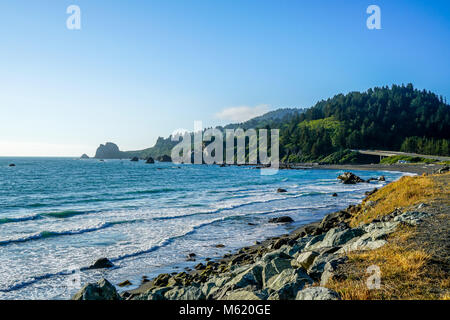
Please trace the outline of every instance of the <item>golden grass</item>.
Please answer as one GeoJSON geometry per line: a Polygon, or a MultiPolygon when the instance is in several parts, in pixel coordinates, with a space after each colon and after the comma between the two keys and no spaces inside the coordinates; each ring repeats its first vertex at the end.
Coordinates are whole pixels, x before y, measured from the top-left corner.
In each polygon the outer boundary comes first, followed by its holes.
{"type": "MultiPolygon", "coordinates": [[[[330,281],[326,286],[340,293],[343,299],[351,300],[388,299],[439,299],[450,300],[450,278],[439,260],[434,259],[427,243],[419,243],[414,240],[417,233],[415,227],[402,225],[398,230],[389,236],[387,244],[376,250],[360,252],[352,252],[348,254],[349,261],[342,266],[340,272],[343,276],[330,281]],[[378,265],[381,271],[381,288],[372,290],[367,289],[366,281],[371,274],[366,274],[366,269],[372,265],[378,265]]],[[[354,226],[370,222],[375,219],[389,214],[397,208],[404,210],[421,202],[428,203],[439,201],[445,204],[449,203],[450,195],[449,181],[450,173],[442,175],[427,175],[402,178],[396,182],[389,184],[364,200],[360,208],[351,217],[350,225],[354,226]]]]}
{"type": "Polygon", "coordinates": [[[441,192],[440,188],[438,186],[433,180],[431,176],[413,176],[415,177],[405,176],[397,181],[389,184],[382,188],[372,195],[365,199],[359,212],[353,216],[349,224],[354,227],[364,223],[368,223],[375,219],[391,213],[397,208],[408,207],[422,202],[426,202],[432,199],[441,192]],[[371,206],[366,205],[370,200],[375,204],[371,206]]]}
{"type": "Polygon", "coordinates": [[[349,260],[342,271],[345,276],[343,280],[331,280],[326,286],[340,293],[343,300],[400,299],[450,299],[450,282],[441,269],[429,267],[431,255],[420,248],[415,247],[407,241],[415,234],[415,228],[402,226],[398,231],[391,235],[387,244],[376,250],[361,252],[353,252],[348,255],[349,260]],[[380,267],[381,273],[381,289],[368,290],[366,283],[367,279],[370,275],[365,273],[369,265],[376,265],[380,267]],[[435,289],[437,283],[440,288],[448,292],[443,295],[438,294],[435,289]]]}

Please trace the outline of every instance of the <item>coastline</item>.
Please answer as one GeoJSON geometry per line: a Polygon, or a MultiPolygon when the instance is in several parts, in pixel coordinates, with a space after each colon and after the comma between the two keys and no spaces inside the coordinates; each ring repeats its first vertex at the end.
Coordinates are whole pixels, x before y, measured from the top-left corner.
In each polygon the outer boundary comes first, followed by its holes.
{"type": "MultiPolygon", "coordinates": [[[[300,239],[314,237],[323,236],[325,232],[330,231],[330,226],[324,229],[324,221],[331,220],[336,216],[345,212],[350,215],[359,210],[368,199],[373,192],[366,195],[366,198],[359,204],[351,205],[346,209],[338,212],[334,212],[327,215],[319,221],[304,225],[284,235],[267,239],[254,245],[242,248],[236,252],[224,255],[224,257],[217,259],[208,259],[206,264],[199,263],[194,270],[189,270],[183,272],[168,274],[161,274],[149,281],[147,278],[138,288],[131,290],[122,292],[121,297],[128,300],[137,299],[155,299],[155,290],[156,292],[156,298],[163,298],[164,293],[175,285],[181,287],[181,290],[189,290],[196,287],[195,283],[204,283],[221,276],[253,264],[263,257],[279,251],[283,248],[295,245],[300,239]]],[[[415,175],[429,174],[442,167],[440,166],[418,165],[375,165],[327,166],[323,165],[310,168],[313,169],[359,170],[382,171],[390,171],[403,172],[415,175]]],[[[247,299],[249,292],[246,292],[244,296],[234,295],[234,299],[247,299]]],[[[195,296],[184,295],[181,299],[196,299],[195,296]]],[[[385,188],[393,183],[393,181],[382,188],[380,190],[385,188]]],[[[180,299],[175,295],[175,299],[180,299]]]]}

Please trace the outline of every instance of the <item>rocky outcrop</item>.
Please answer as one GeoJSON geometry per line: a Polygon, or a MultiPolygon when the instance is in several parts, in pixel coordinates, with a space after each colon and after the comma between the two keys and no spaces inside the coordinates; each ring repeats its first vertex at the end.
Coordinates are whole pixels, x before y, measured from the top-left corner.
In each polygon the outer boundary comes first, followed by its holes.
{"type": "Polygon", "coordinates": [[[277,193],[286,193],[287,191],[287,190],[282,188],[278,188],[277,191],[277,193]]]}
{"type": "Polygon", "coordinates": [[[447,166],[444,166],[441,168],[437,170],[436,169],[434,173],[438,174],[442,174],[446,173],[450,171],[450,166],[446,165],[447,166]]]}
{"type": "Polygon", "coordinates": [[[78,292],[72,297],[72,300],[121,300],[121,298],[117,292],[115,288],[110,282],[103,278],[96,283],[92,284],[87,284],[78,292]]]}
{"type": "Polygon", "coordinates": [[[130,161],[135,162],[139,162],[139,158],[135,156],[136,157],[132,157],[130,161]]]}
{"type": "Polygon", "coordinates": [[[81,159],[89,159],[89,156],[87,154],[83,154],[80,158],[81,159]]]}
{"type": "Polygon", "coordinates": [[[345,173],[337,177],[339,178],[336,179],[342,180],[340,181],[344,184],[354,184],[364,182],[366,181],[364,180],[350,172],[345,172],[345,173]]]}
{"type": "Polygon", "coordinates": [[[125,154],[119,150],[119,148],[116,144],[109,142],[108,141],[105,145],[101,144],[98,148],[96,152],[95,157],[97,159],[120,159],[127,158],[125,154]]]}
{"type": "Polygon", "coordinates": [[[153,158],[151,157],[149,157],[147,158],[145,163],[148,164],[154,164],[155,162],[153,158]]]}
{"type": "Polygon", "coordinates": [[[160,162],[172,162],[172,160],[170,156],[166,155],[162,155],[156,158],[156,160],[160,162]]]}

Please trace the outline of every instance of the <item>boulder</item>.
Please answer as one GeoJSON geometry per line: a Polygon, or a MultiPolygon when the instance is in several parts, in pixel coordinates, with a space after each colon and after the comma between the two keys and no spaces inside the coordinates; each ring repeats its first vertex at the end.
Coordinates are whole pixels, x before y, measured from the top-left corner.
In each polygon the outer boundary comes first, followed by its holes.
{"type": "Polygon", "coordinates": [[[175,287],[165,292],[164,297],[169,300],[202,300],[206,299],[204,294],[200,288],[194,285],[189,285],[191,286],[183,287],[175,287]]]}
{"type": "Polygon", "coordinates": [[[282,188],[278,188],[277,191],[277,193],[286,193],[287,191],[287,190],[282,188]]]}
{"type": "Polygon", "coordinates": [[[72,297],[72,300],[122,300],[116,289],[110,282],[103,278],[96,283],[87,284],[78,292],[72,297]]]}
{"type": "Polygon", "coordinates": [[[365,182],[364,180],[350,172],[345,172],[345,173],[337,177],[344,184],[354,184],[358,183],[365,182]]]}
{"type": "Polygon", "coordinates": [[[225,296],[221,299],[224,300],[262,300],[262,297],[258,295],[253,291],[248,290],[244,289],[239,289],[239,290],[227,292],[225,296]]]}
{"type": "Polygon", "coordinates": [[[292,260],[291,265],[295,268],[304,267],[302,268],[308,269],[312,264],[317,256],[319,256],[319,253],[314,251],[306,251],[308,252],[303,252],[298,255],[296,259],[292,260]]]}
{"type": "Polygon", "coordinates": [[[9,164],[9,167],[13,167],[17,166],[13,163],[9,164]]]}
{"type": "Polygon", "coordinates": [[[334,291],[327,288],[321,287],[311,287],[302,290],[298,292],[296,296],[296,300],[339,300],[341,299],[339,295],[339,294],[334,291]]]}
{"type": "Polygon", "coordinates": [[[151,157],[149,157],[147,158],[145,163],[148,164],[154,164],[155,162],[153,158],[151,157]]]}
{"type": "Polygon", "coordinates": [[[378,180],[379,181],[386,181],[385,176],[383,176],[383,175],[379,177],[378,180]]]}
{"type": "Polygon", "coordinates": [[[83,154],[80,158],[81,159],[89,159],[89,156],[87,154],[83,154]]]}
{"type": "Polygon", "coordinates": [[[278,274],[273,276],[272,278],[268,280],[265,289],[272,293],[269,299],[286,300],[295,299],[297,292],[305,287],[305,285],[310,285],[314,282],[307,274],[303,268],[295,269],[288,268],[290,269],[285,269],[278,274]]]}
{"type": "Polygon", "coordinates": [[[139,158],[135,156],[136,157],[131,158],[130,162],[131,161],[134,162],[138,162],[139,160],[139,158]]]}
{"type": "Polygon", "coordinates": [[[160,162],[172,162],[172,160],[170,156],[166,155],[162,155],[156,158],[156,160],[160,162]]]}
{"type": "Polygon", "coordinates": [[[333,193],[332,195],[333,197],[337,197],[339,195],[337,193],[333,193]]]}
{"type": "Polygon", "coordinates": [[[126,280],[118,284],[119,287],[124,287],[132,285],[132,283],[128,280],[126,280]]]}
{"type": "Polygon", "coordinates": [[[332,228],[336,227],[340,225],[352,216],[347,211],[341,210],[342,211],[335,212],[327,215],[323,218],[318,227],[320,229],[324,232],[326,232],[332,228]]]}
{"type": "Polygon", "coordinates": [[[286,259],[279,257],[272,259],[269,261],[263,261],[262,266],[263,264],[262,273],[262,279],[263,287],[266,288],[270,279],[276,275],[281,273],[283,270],[292,268],[291,267],[291,259],[286,259]]]}
{"type": "Polygon", "coordinates": [[[410,225],[415,226],[423,221],[423,219],[429,217],[430,215],[429,213],[423,212],[421,212],[409,211],[397,216],[392,220],[395,221],[406,223],[410,225]]]}
{"type": "Polygon", "coordinates": [[[286,216],[280,216],[282,217],[273,218],[269,219],[268,223],[291,223],[295,221],[290,217],[286,216]]]}
{"type": "Polygon", "coordinates": [[[97,269],[110,268],[114,267],[114,265],[109,259],[105,258],[99,258],[94,264],[89,267],[89,269],[97,269]]]}

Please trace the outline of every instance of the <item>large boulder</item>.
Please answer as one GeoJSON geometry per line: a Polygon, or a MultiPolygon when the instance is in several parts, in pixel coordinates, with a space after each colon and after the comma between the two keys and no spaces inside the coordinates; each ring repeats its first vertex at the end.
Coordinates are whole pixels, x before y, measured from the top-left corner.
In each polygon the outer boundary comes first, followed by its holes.
{"type": "Polygon", "coordinates": [[[148,164],[154,164],[155,162],[153,158],[151,157],[149,157],[147,158],[145,163],[148,164]]]}
{"type": "Polygon", "coordinates": [[[72,300],[122,300],[116,289],[110,282],[103,278],[96,283],[87,284],[78,292],[72,297],[72,300]]]}
{"type": "Polygon", "coordinates": [[[268,299],[273,300],[271,299],[280,300],[286,300],[295,299],[297,292],[305,287],[305,285],[310,285],[314,282],[308,275],[303,268],[295,269],[288,268],[275,275],[267,281],[265,288],[270,292],[272,292],[268,299]]]}
{"type": "Polygon", "coordinates": [[[282,217],[273,218],[269,219],[268,223],[290,223],[295,221],[290,217],[286,216],[280,216],[282,217]]]}
{"type": "Polygon", "coordinates": [[[295,268],[304,267],[302,268],[308,269],[312,264],[317,256],[319,256],[319,253],[314,251],[307,251],[299,254],[296,259],[292,260],[291,265],[295,268]]]}
{"type": "Polygon", "coordinates": [[[291,268],[291,258],[286,258],[282,255],[269,260],[268,261],[267,256],[266,254],[266,259],[263,258],[262,265],[263,265],[262,272],[262,282],[264,287],[266,287],[268,283],[269,280],[274,276],[281,273],[283,270],[291,268]]]}
{"type": "Polygon", "coordinates": [[[114,265],[109,259],[105,258],[99,258],[94,264],[89,267],[89,269],[97,269],[110,268],[114,267],[114,265]]]}
{"type": "Polygon", "coordinates": [[[239,290],[227,292],[225,296],[220,299],[225,300],[262,300],[264,296],[258,295],[254,292],[256,291],[252,291],[245,289],[237,289],[239,290]]]}
{"type": "Polygon", "coordinates": [[[341,299],[339,295],[339,294],[334,291],[327,288],[321,287],[311,287],[302,290],[298,292],[296,296],[296,300],[339,300],[341,299]]]}
{"type": "Polygon", "coordinates": [[[345,172],[345,173],[337,177],[337,179],[342,180],[340,181],[344,184],[354,184],[358,183],[365,182],[364,180],[350,172],[345,172]]]}

